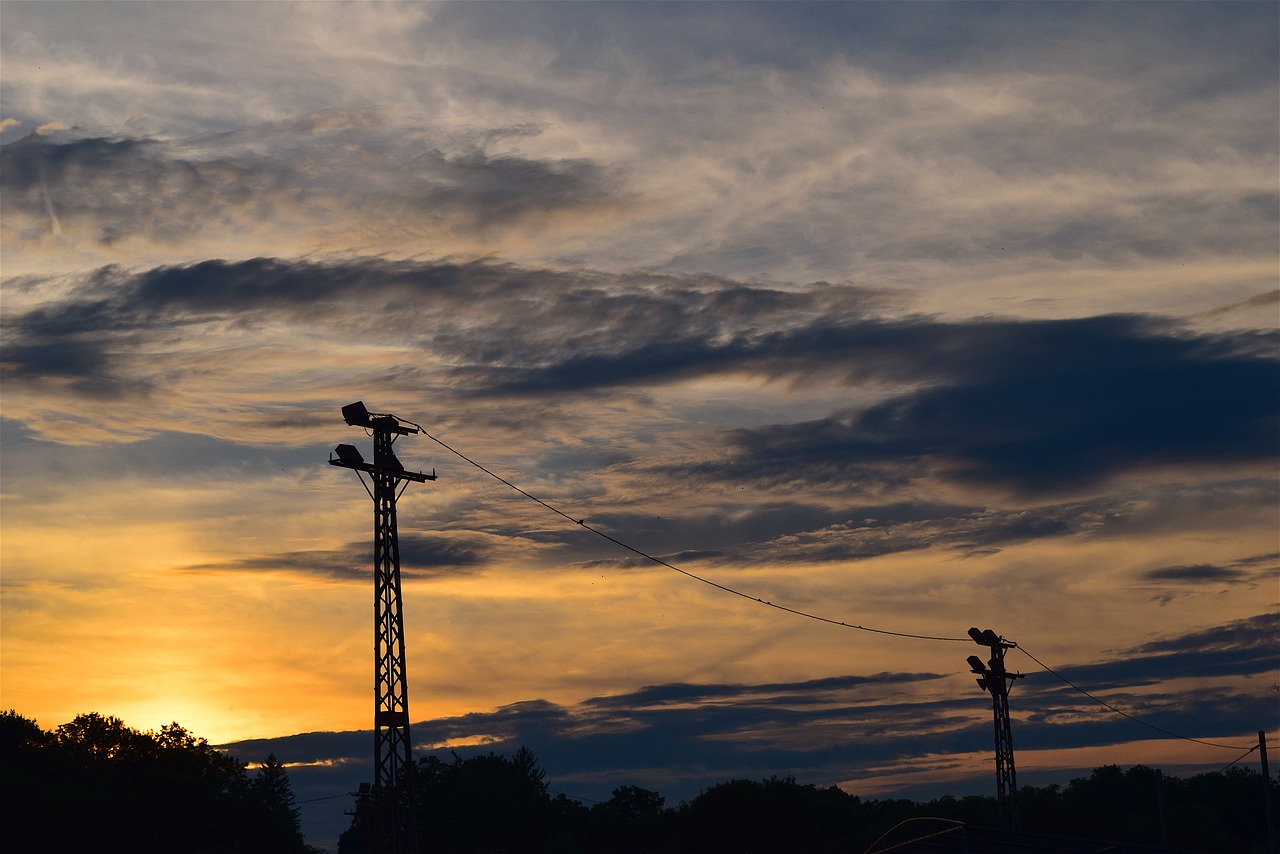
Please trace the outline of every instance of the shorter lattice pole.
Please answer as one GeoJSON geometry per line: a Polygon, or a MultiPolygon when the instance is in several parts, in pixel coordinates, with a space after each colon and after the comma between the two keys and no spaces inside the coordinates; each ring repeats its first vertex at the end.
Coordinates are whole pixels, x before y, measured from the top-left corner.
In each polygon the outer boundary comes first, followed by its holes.
{"type": "Polygon", "coordinates": [[[985,665],[978,656],[967,657],[972,672],[978,675],[977,684],[991,695],[993,707],[998,808],[1002,827],[1017,829],[1020,823],[1017,805],[1017,784],[1008,703],[1009,688],[1014,679],[1021,678],[1022,674],[1007,672],[1004,660],[1005,650],[1016,647],[1014,643],[1005,640],[989,629],[970,628],[968,633],[975,643],[991,648],[992,654],[985,665]]]}

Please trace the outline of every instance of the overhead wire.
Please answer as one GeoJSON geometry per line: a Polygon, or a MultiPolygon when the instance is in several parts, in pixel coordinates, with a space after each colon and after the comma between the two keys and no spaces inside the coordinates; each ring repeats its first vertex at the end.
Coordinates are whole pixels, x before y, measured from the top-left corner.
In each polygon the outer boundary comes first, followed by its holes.
{"type": "MultiPolygon", "coordinates": [[[[721,591],[792,615],[835,626],[884,635],[914,639],[947,642],[972,642],[972,637],[935,636],[881,629],[852,623],[804,611],[761,598],[686,570],[635,547],[587,523],[585,519],[576,518],[544,500],[530,493],[454,448],[415,422],[399,419],[419,429],[422,435],[477,469],[555,514],[616,545],[644,559],[721,591]]],[[[1019,644],[1012,644],[1043,669],[1089,699],[1117,714],[1143,726],[1168,736],[1211,747],[1235,750],[1244,749],[1238,745],[1230,745],[1189,737],[1149,723],[1097,697],[1074,683],[1041,661],[1019,644]]],[[[1256,745],[1245,752],[1240,758],[1257,749],[1256,745]]]]}
{"type": "MultiPolygon", "coordinates": [[[[1193,738],[1168,730],[1147,722],[1107,702],[1085,690],[1041,661],[1021,645],[1015,645],[1015,647],[1046,671],[1089,699],[1117,714],[1148,728],[1169,736],[1207,746],[1226,749],[1239,750],[1244,749],[1238,745],[1230,745],[1193,738]]],[[[1244,754],[1256,749],[1256,745],[1244,754]]]]}
{"type": "Polygon", "coordinates": [[[493,478],[552,512],[588,531],[644,559],[694,580],[722,591],[759,604],[803,618],[840,627],[884,635],[923,640],[949,642],[971,642],[970,637],[945,637],[895,631],[860,625],[816,614],[767,600],[691,572],[633,546],[587,523],[584,518],[576,518],[532,494],[465,455],[431,434],[419,425],[406,421],[419,429],[422,434],[466,462],[493,478]]]}
{"type": "Polygon", "coordinates": [[[1235,759],[1233,760],[1218,771],[1219,774],[1224,773],[1231,767],[1259,748],[1261,744],[1255,744],[1235,759]]]}
{"type": "Polygon", "coordinates": [[[346,792],[346,793],[337,794],[328,796],[318,797],[300,800],[296,800],[292,803],[296,805],[306,804],[342,798],[346,798],[354,796],[355,793],[346,792]]]}

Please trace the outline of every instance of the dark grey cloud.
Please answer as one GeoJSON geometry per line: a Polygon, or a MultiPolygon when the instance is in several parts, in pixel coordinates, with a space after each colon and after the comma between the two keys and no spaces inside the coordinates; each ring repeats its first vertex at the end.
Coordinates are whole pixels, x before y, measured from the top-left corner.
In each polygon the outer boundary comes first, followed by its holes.
{"type": "Polygon", "coordinates": [[[172,244],[202,233],[232,233],[254,222],[312,217],[318,226],[336,209],[371,228],[394,229],[431,227],[470,232],[503,228],[552,213],[592,210],[627,199],[620,174],[588,159],[563,158],[536,159],[489,151],[487,147],[513,135],[537,135],[538,127],[491,128],[482,133],[442,135],[435,139],[424,129],[389,128],[378,110],[308,114],[267,125],[181,141],[141,138],[84,138],[71,131],[48,134],[33,133],[0,147],[0,198],[5,218],[30,238],[75,227],[87,228],[95,240],[107,246],[132,235],[172,244]],[[357,157],[362,169],[349,168],[357,157]]]}
{"type": "Polygon", "coordinates": [[[145,396],[155,385],[149,378],[142,377],[125,367],[104,342],[59,335],[39,340],[7,344],[0,360],[0,375],[19,381],[33,381],[66,380],[66,388],[72,393],[89,401],[108,399],[122,399],[145,396]]]}
{"type": "MultiPolygon", "coordinates": [[[[1181,598],[1195,595],[1206,589],[1224,590],[1237,586],[1244,586],[1251,589],[1263,584],[1272,583],[1280,576],[1280,554],[1272,553],[1240,558],[1226,565],[1214,564],[1196,564],[1164,566],[1141,573],[1138,577],[1149,584],[1157,591],[1152,600],[1164,605],[1181,598]]],[[[1272,501],[1268,506],[1272,508],[1276,502],[1272,501]]]]}
{"type": "MultiPolygon", "coordinates": [[[[1280,499],[1280,486],[1270,479],[1254,481],[1161,486],[1092,497],[1083,501],[1015,507],[958,505],[932,502],[863,502],[841,505],[837,494],[825,503],[775,501],[748,507],[732,504],[668,516],[620,511],[589,514],[589,523],[630,546],[683,569],[712,565],[720,574],[751,567],[828,562],[847,563],[887,555],[932,549],[955,558],[982,558],[1019,544],[1045,540],[1099,541],[1160,536],[1244,513],[1271,513],[1280,499]]],[[[651,569],[656,565],[601,538],[592,537],[567,524],[532,531],[518,524],[489,526],[490,534],[568,547],[557,555],[558,563],[584,569],[651,569]]],[[[1265,555],[1241,557],[1227,566],[1241,584],[1263,584],[1276,573],[1276,561],[1265,555]]],[[[1198,578],[1148,578],[1145,572],[1137,576],[1158,592],[1157,602],[1202,593],[1204,586],[1198,578]]]]}
{"type": "Polygon", "coordinates": [[[583,701],[583,707],[604,710],[633,710],[640,707],[653,709],[690,704],[765,702],[782,705],[794,704],[801,706],[828,704],[836,697],[847,697],[855,692],[875,694],[876,687],[929,681],[941,678],[941,674],[925,673],[898,673],[882,672],[868,676],[845,675],[795,682],[748,684],[706,683],[674,683],[645,687],[624,694],[593,698],[583,701]]]}
{"type": "MultiPolygon", "coordinates": [[[[284,571],[317,576],[344,582],[367,583],[372,577],[372,547],[369,542],[358,542],[341,549],[280,552],[243,557],[225,562],[182,566],[184,572],[245,572],[284,571]]],[[[488,563],[489,548],[471,538],[402,533],[399,537],[401,573],[405,579],[429,579],[441,577],[457,577],[459,573],[473,573],[488,563]]]]}
{"type": "Polygon", "coordinates": [[[1210,653],[1234,652],[1244,654],[1272,655],[1273,662],[1280,663],[1280,648],[1276,645],[1280,637],[1280,613],[1267,613],[1175,637],[1150,642],[1134,648],[1131,653],[1138,655],[1162,654],[1195,656],[1210,653]]]}
{"type": "Polygon", "coordinates": [[[1205,312],[1204,316],[1212,318],[1226,315],[1239,310],[1246,310],[1250,311],[1260,309],[1269,311],[1274,315],[1278,304],[1280,304],[1280,289],[1261,293],[1240,302],[1224,306],[1205,312]]]}
{"type": "Polygon", "coordinates": [[[1273,465],[1279,436],[1280,388],[1271,337],[1251,334],[1191,337],[1136,317],[1102,317],[1060,321],[977,321],[967,324],[909,324],[903,337],[921,344],[899,351],[922,380],[931,371],[933,383],[872,406],[816,421],[738,431],[729,436],[740,452],[731,466],[745,476],[791,478],[808,470],[827,477],[886,461],[926,460],[946,478],[962,483],[995,484],[1027,494],[1094,486],[1115,473],[1152,466],[1251,462],[1273,465]]]}
{"type": "MultiPolygon", "coordinates": [[[[219,324],[242,331],[281,321],[322,329],[327,336],[374,336],[431,351],[451,367],[434,381],[467,386],[483,396],[593,390],[629,383],[645,383],[739,367],[733,360],[753,354],[734,343],[726,349],[715,342],[740,336],[755,326],[803,323],[822,313],[861,314],[884,301],[881,291],[828,285],[808,293],[745,286],[706,277],[610,276],[589,272],[568,273],[483,261],[422,263],[360,259],[330,263],[262,258],[238,262],[214,260],[136,272],[107,267],[86,278],[69,299],[4,317],[6,379],[36,381],[69,373],[76,365],[116,363],[124,352],[136,352],[147,337],[170,339],[199,324],[219,324]],[[81,349],[73,364],[59,351],[68,344],[81,349]]],[[[795,369],[817,367],[814,360],[795,369]]]]}
{"type": "Polygon", "coordinates": [[[593,394],[621,387],[644,388],[696,377],[743,372],[798,383],[875,384],[903,389],[875,404],[838,411],[820,420],[740,430],[726,435],[734,454],[701,470],[728,479],[825,481],[933,474],[959,483],[997,485],[1026,495],[1091,487],[1120,472],[1164,465],[1274,463],[1280,438],[1280,386],[1274,336],[1258,333],[1190,334],[1168,321],[1138,316],[1104,316],[1065,320],[982,319],[952,322],[922,317],[889,320],[873,317],[882,295],[865,289],[817,284],[800,292],[694,278],[567,274],[481,261],[428,263],[357,260],[329,264],[256,259],[242,262],[211,261],[134,273],[106,267],[84,282],[74,298],[5,317],[5,379],[30,382],[70,377],[91,391],[152,384],[170,366],[138,362],[148,336],[171,338],[188,326],[215,323],[243,326],[286,320],[348,334],[372,334],[422,349],[448,366],[424,380],[468,396],[491,399],[593,394]]]}
{"type": "Polygon", "coordinates": [[[1141,576],[1144,580],[1156,581],[1187,582],[1195,584],[1204,583],[1222,583],[1233,584],[1243,582],[1248,578],[1248,574],[1239,569],[1207,564],[1167,566],[1145,572],[1141,576]]]}
{"type": "MultiPolygon", "coordinates": [[[[1048,661],[1044,662],[1066,679],[1094,693],[1126,689],[1186,678],[1233,676],[1280,676],[1280,613],[1264,613],[1219,626],[1153,641],[1128,649],[1117,651],[1104,662],[1059,667],[1048,661]]],[[[1077,699],[1081,706],[1087,707],[1088,701],[1049,674],[1038,675],[1030,685],[1067,700],[1077,699]]],[[[1011,652],[1009,661],[1014,661],[1018,656],[1011,652]]],[[[1028,664],[1028,670],[1039,669],[1033,664],[1028,664]]]]}
{"type": "Polygon", "coordinates": [[[42,482],[57,483],[73,473],[79,478],[89,480],[105,476],[116,477],[125,471],[141,477],[164,477],[172,483],[181,483],[186,477],[201,478],[220,472],[233,473],[237,476],[248,472],[266,473],[315,467],[326,459],[330,449],[323,446],[253,445],[207,435],[174,431],[161,431],[147,438],[124,440],[96,445],[67,445],[33,434],[31,425],[8,418],[0,418],[0,431],[5,453],[4,461],[6,472],[34,488],[42,482]]]}
{"type": "Polygon", "coordinates": [[[288,175],[253,163],[237,163],[221,158],[201,162],[177,158],[167,145],[156,140],[121,138],[77,138],[67,133],[50,136],[33,133],[0,148],[0,209],[11,224],[19,225],[28,239],[74,226],[88,227],[97,241],[110,246],[122,238],[141,233],[160,241],[178,241],[207,228],[224,225],[234,212],[255,199],[269,209],[272,194],[283,192],[288,183],[288,175]]]}
{"type": "MultiPolygon", "coordinates": [[[[482,6],[446,7],[432,23],[481,40],[533,38],[556,49],[556,68],[615,69],[618,74],[635,67],[678,79],[690,56],[703,57],[710,71],[727,66],[809,67],[842,55],[886,74],[908,75],[941,70],[974,71],[990,66],[1057,67],[1089,60],[1117,73],[1133,73],[1151,62],[1184,60],[1195,67],[1239,47],[1229,66],[1237,74],[1274,65],[1271,36],[1280,30],[1274,11],[1246,3],[1227,3],[1221,9],[1199,4],[1160,4],[1156,7],[982,2],[978,3],[917,3],[903,9],[890,4],[758,3],[745,7],[731,3],[708,3],[667,9],[619,3],[584,11],[553,6],[522,6],[508,11],[482,6]],[[1135,26],[1148,35],[1140,43],[1124,35],[1135,26]]],[[[1201,89],[1226,83],[1221,78],[1200,79],[1201,89]]]]}
{"type": "MultiPolygon", "coordinates": [[[[727,566],[861,560],[884,555],[933,548],[948,550],[959,556],[982,556],[1022,542],[1081,534],[1102,534],[1111,517],[1123,509],[1122,500],[1102,499],[1093,502],[1014,509],[989,508],[926,502],[894,502],[835,506],[774,501],[745,510],[731,506],[705,513],[668,517],[620,512],[593,514],[590,523],[631,544],[663,543],[666,547],[659,557],[678,564],[695,560],[727,566]]],[[[639,558],[617,557],[612,563],[630,566],[650,565],[639,558]]],[[[609,549],[601,548],[602,559],[609,549]]]]}
{"type": "MultiPolygon", "coordinates": [[[[581,795],[607,797],[610,787],[628,782],[664,789],[667,796],[684,797],[731,776],[762,776],[793,771],[810,780],[819,773],[827,783],[840,780],[853,756],[868,762],[900,755],[904,745],[914,740],[923,750],[955,739],[955,732],[970,727],[965,709],[932,700],[883,700],[886,694],[898,695],[904,686],[933,684],[942,677],[936,674],[883,673],[870,677],[838,677],[802,682],[758,685],[688,684],[648,686],[631,693],[590,699],[569,706],[542,700],[521,701],[489,711],[415,723],[413,730],[416,745],[485,740],[485,744],[456,748],[463,756],[490,750],[509,751],[522,744],[531,747],[561,786],[586,788],[581,795]]],[[[289,739],[231,745],[232,751],[242,756],[269,743],[297,761],[362,757],[364,744],[340,734],[311,734],[289,739]]]]}

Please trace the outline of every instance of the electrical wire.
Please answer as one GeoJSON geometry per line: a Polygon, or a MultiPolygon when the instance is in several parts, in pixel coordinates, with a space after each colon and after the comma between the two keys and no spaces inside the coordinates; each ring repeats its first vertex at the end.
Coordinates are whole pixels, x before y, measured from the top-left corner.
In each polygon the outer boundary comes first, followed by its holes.
{"type": "Polygon", "coordinates": [[[781,611],[807,619],[832,625],[871,633],[922,640],[952,642],[972,642],[970,637],[951,637],[933,636],[875,628],[851,623],[812,613],[763,599],[688,571],[630,545],[587,523],[585,519],[577,519],[545,501],[533,495],[450,446],[414,422],[404,421],[420,430],[422,434],[456,456],[498,481],[554,513],[592,533],[646,560],[726,593],[781,611]]]}
{"type": "Polygon", "coordinates": [[[305,804],[336,799],[354,797],[353,793],[344,793],[327,796],[294,801],[295,805],[305,804]]]}
{"type": "MultiPolygon", "coordinates": [[[[885,635],[923,640],[953,642],[970,642],[972,638],[933,636],[887,630],[859,625],[815,614],[763,599],[688,571],[630,545],[595,527],[586,523],[585,519],[577,519],[549,503],[533,495],[447,444],[416,423],[400,419],[416,428],[427,438],[487,475],[554,513],[596,535],[642,558],[694,580],[735,596],[800,617],[836,626],[885,635]]],[[[1127,719],[1168,736],[1211,747],[1241,751],[1241,746],[1207,741],[1176,733],[1147,722],[1093,695],[1045,664],[1020,645],[1012,644],[1043,669],[1094,702],[1127,719]]],[[[1257,749],[1256,745],[1244,753],[1237,761],[1257,749]]]]}
{"type": "Polygon", "coordinates": [[[1217,772],[1219,774],[1224,773],[1231,767],[1259,748],[1261,744],[1256,744],[1238,757],[1230,762],[1217,772]]]}
{"type": "Polygon", "coordinates": [[[607,802],[581,796],[578,796],[555,790],[548,788],[547,791],[549,794],[562,796],[572,800],[581,802],[584,801],[594,804],[602,804],[607,802]]]}
{"type": "MultiPolygon", "coordinates": [[[[1238,745],[1230,745],[1197,739],[1167,730],[1143,720],[1112,705],[1088,692],[1045,664],[1019,644],[1015,647],[1046,671],[1089,699],[1117,714],[1148,728],[1169,736],[1207,746],[1226,749],[1239,750],[1244,749],[1238,745]]],[[[1256,745],[1244,754],[1256,749],[1256,745]]]]}

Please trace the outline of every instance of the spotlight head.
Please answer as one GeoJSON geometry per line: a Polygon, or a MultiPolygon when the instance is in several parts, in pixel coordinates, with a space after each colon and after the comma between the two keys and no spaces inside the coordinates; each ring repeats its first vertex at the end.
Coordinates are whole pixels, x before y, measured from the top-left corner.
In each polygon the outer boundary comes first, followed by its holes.
{"type": "Polygon", "coordinates": [[[1002,641],[998,635],[991,629],[980,630],[975,627],[971,627],[968,631],[969,635],[977,644],[993,648],[1008,648],[1012,645],[1002,641]]]}
{"type": "Polygon", "coordinates": [[[369,426],[372,417],[361,400],[342,407],[342,412],[345,422],[350,426],[369,426]]]}
{"type": "Polygon", "coordinates": [[[354,446],[346,444],[340,444],[335,448],[335,452],[340,460],[345,464],[350,465],[360,465],[365,462],[358,449],[354,446]]]}

